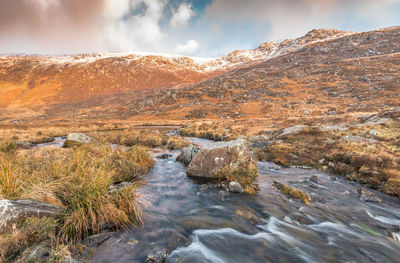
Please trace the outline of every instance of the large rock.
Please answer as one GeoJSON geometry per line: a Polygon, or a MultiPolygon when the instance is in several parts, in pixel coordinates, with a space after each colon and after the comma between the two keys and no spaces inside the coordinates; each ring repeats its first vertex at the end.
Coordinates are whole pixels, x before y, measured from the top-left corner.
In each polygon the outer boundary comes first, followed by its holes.
{"type": "Polygon", "coordinates": [[[16,201],[8,200],[0,200],[0,232],[13,224],[21,221],[28,217],[49,217],[54,218],[60,214],[64,209],[61,207],[33,200],[18,200],[16,201]]]}
{"type": "Polygon", "coordinates": [[[193,145],[191,143],[188,147],[182,148],[181,152],[177,158],[175,159],[178,161],[183,163],[187,165],[192,161],[194,157],[197,153],[200,150],[193,145]]]}
{"type": "Polygon", "coordinates": [[[93,138],[85,134],[81,133],[70,133],[67,137],[66,141],[64,143],[63,147],[69,147],[78,145],[85,144],[93,142],[93,138]]]}
{"type": "Polygon", "coordinates": [[[202,148],[194,157],[187,169],[187,176],[209,178],[217,178],[226,179],[229,181],[236,181],[244,187],[252,185],[258,176],[258,171],[256,163],[251,154],[248,148],[246,140],[242,139],[232,141],[213,143],[202,148]]]}

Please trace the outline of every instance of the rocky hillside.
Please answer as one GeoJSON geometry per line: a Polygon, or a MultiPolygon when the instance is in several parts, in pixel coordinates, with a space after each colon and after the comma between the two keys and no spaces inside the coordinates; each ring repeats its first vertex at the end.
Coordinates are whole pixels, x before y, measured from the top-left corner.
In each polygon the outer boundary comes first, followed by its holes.
{"type": "Polygon", "coordinates": [[[139,115],[150,114],[158,117],[191,119],[196,118],[216,118],[221,119],[232,118],[265,118],[270,119],[343,117],[361,114],[367,112],[376,112],[386,109],[390,109],[400,105],[400,41],[400,26],[371,32],[350,34],[339,38],[335,38],[324,41],[317,41],[287,53],[247,67],[236,69],[198,84],[164,90],[146,100],[133,100],[131,104],[132,110],[142,106],[139,115]],[[155,108],[150,106],[144,108],[146,101],[159,106],[155,108]]]}
{"type": "Polygon", "coordinates": [[[142,120],[167,119],[183,120],[205,118],[231,119],[238,118],[254,118],[279,119],[284,118],[342,116],[390,108],[399,105],[400,26],[364,33],[357,33],[334,30],[314,30],[302,37],[277,43],[264,43],[254,50],[237,51],[217,59],[198,59],[176,56],[113,54],[53,57],[23,56],[14,57],[6,56],[0,58],[0,117],[2,121],[54,119],[138,119],[142,120]]]}

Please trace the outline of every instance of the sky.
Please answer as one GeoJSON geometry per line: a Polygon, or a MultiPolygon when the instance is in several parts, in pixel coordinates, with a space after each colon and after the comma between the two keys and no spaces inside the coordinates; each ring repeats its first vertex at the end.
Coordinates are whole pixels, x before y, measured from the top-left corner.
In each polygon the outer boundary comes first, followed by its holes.
{"type": "Polygon", "coordinates": [[[400,25],[400,0],[190,0],[0,0],[0,54],[34,54],[53,55],[107,52],[133,52],[137,51],[174,54],[203,57],[218,57],[239,49],[252,49],[267,41],[280,41],[301,36],[315,28],[331,28],[352,31],[367,31],[392,26],[400,25]]]}

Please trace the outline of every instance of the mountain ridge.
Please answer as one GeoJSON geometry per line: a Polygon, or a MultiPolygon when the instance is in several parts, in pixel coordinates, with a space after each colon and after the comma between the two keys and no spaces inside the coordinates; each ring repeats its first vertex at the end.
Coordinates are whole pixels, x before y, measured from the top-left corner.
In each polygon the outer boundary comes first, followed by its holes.
{"type": "MultiPolygon", "coordinates": [[[[3,120],[33,118],[50,119],[59,114],[52,114],[63,108],[70,109],[74,112],[96,112],[100,108],[114,108],[113,115],[118,118],[116,107],[126,108],[121,111],[124,119],[134,116],[147,109],[143,105],[153,107],[162,101],[165,92],[173,94],[180,89],[191,89],[203,86],[221,76],[229,76],[235,72],[239,72],[233,77],[239,81],[245,77],[246,68],[255,71],[261,68],[267,68],[276,75],[288,75],[284,72],[280,73],[284,68],[292,68],[302,66],[304,71],[308,71],[308,64],[317,64],[316,59],[336,64],[339,60],[393,54],[399,51],[395,44],[399,39],[400,26],[366,32],[351,32],[329,29],[314,29],[301,37],[276,43],[266,42],[254,50],[236,51],[216,59],[196,59],[179,56],[168,57],[149,55],[121,54],[117,55],[107,54],[103,55],[99,54],[56,57],[29,56],[25,57],[0,57],[0,110],[3,120]],[[136,108],[134,112],[127,110],[132,102],[136,108]],[[155,93],[162,97],[153,98],[155,93]]],[[[274,75],[256,76],[258,82],[274,82],[274,75]]],[[[219,93],[225,89],[223,84],[213,88],[205,87],[209,93],[219,93]]],[[[229,116],[212,116],[236,118],[245,115],[241,114],[232,115],[230,112],[229,116]]],[[[304,79],[308,77],[296,70],[299,79],[304,79]]],[[[255,81],[248,79],[242,85],[248,86],[255,81]]],[[[172,102],[168,102],[170,106],[180,101],[172,97],[172,102]]],[[[187,117],[172,115],[170,116],[179,119],[187,117]]],[[[296,76],[285,76],[295,80],[296,76]]],[[[258,118],[264,116],[257,113],[258,118]]],[[[239,92],[246,94],[244,89],[239,92]]],[[[186,111],[186,116],[191,115],[186,111]]],[[[266,96],[261,92],[260,96],[266,96]]]]}

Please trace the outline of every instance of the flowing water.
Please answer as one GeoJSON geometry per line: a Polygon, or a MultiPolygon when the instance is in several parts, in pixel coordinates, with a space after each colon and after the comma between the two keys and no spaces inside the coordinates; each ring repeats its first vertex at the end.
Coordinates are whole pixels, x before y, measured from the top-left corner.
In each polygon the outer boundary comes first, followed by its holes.
{"type": "MultiPolygon", "coordinates": [[[[152,206],[146,210],[146,221],[144,227],[112,234],[99,243],[90,250],[90,262],[144,262],[148,254],[167,249],[169,253],[166,262],[290,262],[400,262],[400,199],[371,190],[381,199],[383,203],[367,203],[360,200],[357,191],[360,186],[343,178],[337,178],[320,171],[295,168],[282,168],[277,170],[274,164],[266,162],[259,162],[260,176],[258,182],[260,190],[256,195],[226,193],[211,184],[187,178],[185,165],[175,161],[179,151],[168,152],[162,149],[154,149],[156,164],[146,177],[146,183],[140,190],[141,194],[146,195],[152,206]],[[281,194],[273,185],[274,181],[290,185],[307,192],[314,200],[310,206],[281,194]],[[157,159],[156,156],[166,152],[173,154],[171,159],[157,159]],[[308,179],[314,174],[318,174],[318,185],[310,184],[308,179]]],[[[204,139],[189,138],[192,142],[201,146],[212,142],[204,139]]]]}
{"type": "MultiPolygon", "coordinates": [[[[260,177],[258,181],[261,191],[253,195],[227,193],[218,189],[214,185],[192,180],[186,176],[186,166],[175,161],[178,152],[174,151],[174,157],[166,160],[158,159],[155,166],[147,176],[147,182],[141,190],[150,200],[152,207],[146,211],[147,222],[144,227],[116,234],[92,250],[91,262],[144,262],[148,254],[165,249],[171,252],[165,262],[330,262],[400,262],[400,203],[399,199],[377,192],[373,192],[383,201],[379,204],[360,201],[357,191],[359,185],[342,178],[336,178],[320,171],[294,168],[283,168],[277,171],[272,163],[259,162],[260,177]],[[273,185],[274,180],[303,190],[318,199],[309,206],[281,194],[273,185]],[[311,187],[307,179],[314,174],[318,175],[318,185],[311,187]]],[[[211,141],[191,138],[193,142],[201,145],[211,141]]]]}

